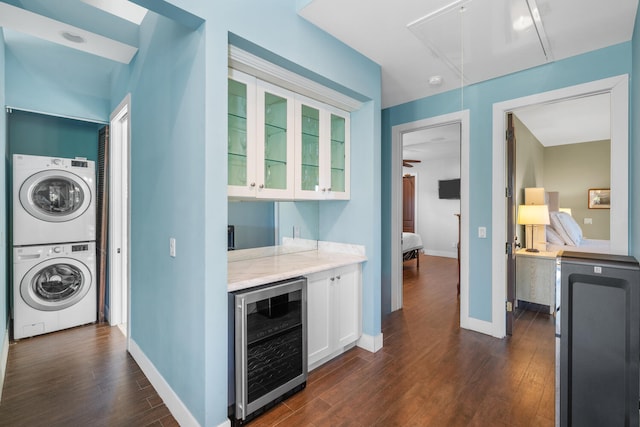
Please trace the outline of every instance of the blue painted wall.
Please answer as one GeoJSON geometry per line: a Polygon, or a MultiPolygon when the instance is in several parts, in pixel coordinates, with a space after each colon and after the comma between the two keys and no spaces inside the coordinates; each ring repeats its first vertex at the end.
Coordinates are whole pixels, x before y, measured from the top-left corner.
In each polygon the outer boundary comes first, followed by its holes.
{"type": "MultiPolygon", "coordinates": [[[[189,170],[174,168],[143,160],[139,152],[132,152],[132,167],[137,170],[132,177],[132,200],[140,191],[158,188],[156,168],[179,182],[188,208],[172,199],[172,204],[160,203],[160,197],[142,196],[132,207],[132,218],[140,243],[133,248],[132,287],[139,287],[132,296],[136,318],[132,319],[132,335],[202,425],[218,425],[225,420],[227,399],[226,347],[227,321],[225,229],[227,225],[226,198],[226,117],[227,49],[230,32],[260,47],[255,53],[269,52],[282,60],[279,65],[287,67],[295,64],[311,78],[322,78],[370,100],[364,110],[352,119],[352,144],[364,158],[352,177],[352,202],[332,204],[328,209],[338,215],[320,238],[366,244],[369,261],[365,267],[364,331],[374,335],[379,333],[380,253],[378,234],[380,227],[379,181],[375,177],[379,168],[380,71],[378,66],[302,19],[296,14],[294,2],[287,0],[266,2],[249,1],[203,2],[195,0],[175,0],[170,3],[206,20],[199,33],[203,38],[200,50],[193,52],[190,47],[180,47],[184,54],[170,60],[173,65],[159,61],[153,66],[141,64],[159,60],[142,51],[133,68],[116,76],[118,84],[131,78],[133,135],[134,145],[140,138],[148,140],[145,155],[160,160],[165,156],[174,163],[185,156],[190,157],[189,170]],[[178,258],[164,262],[169,232],[178,238],[178,258]],[[194,54],[202,69],[193,66],[187,76],[175,69],[190,60],[186,53],[194,54]],[[172,106],[166,104],[167,90],[176,86],[176,78],[195,90],[171,93],[172,106]],[[148,128],[166,120],[169,127],[179,127],[182,132],[156,133],[148,128]],[[187,317],[165,331],[167,313],[178,313],[187,317]],[[166,308],[159,298],[167,298],[179,307],[166,308]],[[155,90],[138,90],[149,78],[155,90]],[[171,80],[150,75],[152,67],[155,74],[171,74],[171,80]],[[152,291],[162,295],[147,301],[143,298],[152,291]],[[173,270],[172,263],[181,262],[189,263],[173,270]],[[193,210],[205,217],[188,218],[193,210]],[[188,288],[176,287],[174,279],[188,288]],[[180,114],[173,120],[168,111],[180,114]],[[141,115],[145,115],[144,124],[138,124],[141,115]],[[198,234],[190,238],[186,236],[193,230],[198,234]],[[148,286],[141,281],[158,282],[148,286]],[[195,206],[187,202],[196,199],[195,206]]],[[[163,40],[164,55],[169,57],[175,54],[171,40],[163,40]]],[[[146,37],[141,33],[141,49],[148,50],[146,37]]],[[[160,2],[163,10],[168,2],[160,2]]]]}
{"type": "MultiPolygon", "coordinates": [[[[143,21],[140,31],[140,51],[127,69],[118,74],[111,101],[113,110],[127,92],[131,93],[130,195],[131,225],[130,237],[131,337],[195,417],[204,425],[204,412],[211,399],[205,393],[205,344],[208,338],[207,332],[205,288],[216,287],[222,299],[225,286],[225,271],[214,277],[205,277],[205,182],[204,93],[205,81],[203,31],[193,31],[164,17],[151,13],[143,21]],[[172,236],[176,241],[176,258],[169,257],[169,240],[172,236]]],[[[223,350],[226,342],[226,330],[213,333],[223,350]]],[[[221,351],[219,364],[226,366],[226,350],[221,351]]],[[[227,316],[220,316],[219,327],[225,328],[227,316]]],[[[221,250],[227,239],[220,239],[217,243],[221,250]]],[[[226,370],[221,370],[220,377],[226,377],[226,370]]],[[[222,217],[226,217],[226,209],[221,209],[222,217]]]]}
{"type": "MultiPolygon", "coordinates": [[[[491,322],[492,285],[491,268],[492,263],[491,238],[478,239],[475,231],[480,226],[486,227],[491,237],[492,199],[492,109],[494,103],[600,79],[632,72],[632,43],[623,43],[617,45],[473,85],[464,88],[464,105],[461,105],[460,91],[456,90],[386,109],[383,113],[383,145],[385,154],[390,152],[392,126],[465,109],[470,109],[470,193],[469,278],[469,317],[491,322]]],[[[383,177],[384,189],[384,211],[387,216],[390,208],[390,165],[382,170],[387,174],[383,177]]],[[[390,274],[390,258],[384,255],[383,278],[390,274]]],[[[383,234],[387,240],[390,233],[390,223],[384,221],[383,234]]],[[[390,162],[390,156],[384,159],[390,162]]],[[[384,283],[385,289],[390,284],[384,283]]]]}
{"type": "Polygon", "coordinates": [[[9,155],[22,154],[70,158],[83,157],[97,162],[98,130],[105,125],[93,122],[86,122],[70,119],[17,110],[13,110],[8,116],[8,133],[9,155]]]}
{"type": "Polygon", "coordinates": [[[13,31],[5,30],[7,43],[6,56],[6,80],[11,83],[6,85],[6,104],[14,108],[102,122],[107,122],[111,111],[109,99],[111,74],[115,66],[113,62],[52,43],[45,50],[32,48],[27,37],[13,31]]]}

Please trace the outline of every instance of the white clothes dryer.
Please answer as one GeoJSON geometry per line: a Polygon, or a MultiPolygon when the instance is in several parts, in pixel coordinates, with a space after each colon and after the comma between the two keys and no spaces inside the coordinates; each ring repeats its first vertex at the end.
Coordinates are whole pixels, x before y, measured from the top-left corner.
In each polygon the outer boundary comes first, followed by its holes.
{"type": "Polygon", "coordinates": [[[97,321],[97,294],[95,280],[96,262],[95,264],[95,241],[63,244],[17,247],[13,248],[13,323],[14,339],[20,339],[97,321]]]}
{"type": "Polygon", "coordinates": [[[17,246],[69,242],[91,241],[96,239],[95,162],[83,159],[71,159],[15,154],[13,158],[13,246],[17,246]]]}

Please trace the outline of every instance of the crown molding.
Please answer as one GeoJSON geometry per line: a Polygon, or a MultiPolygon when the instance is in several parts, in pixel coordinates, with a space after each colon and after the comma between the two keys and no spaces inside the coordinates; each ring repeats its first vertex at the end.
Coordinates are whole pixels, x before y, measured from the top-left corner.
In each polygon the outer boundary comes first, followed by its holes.
{"type": "Polygon", "coordinates": [[[362,102],[312,80],[290,71],[241,49],[233,45],[229,45],[229,67],[252,75],[260,79],[316,100],[350,112],[355,111],[361,108],[362,102]]]}

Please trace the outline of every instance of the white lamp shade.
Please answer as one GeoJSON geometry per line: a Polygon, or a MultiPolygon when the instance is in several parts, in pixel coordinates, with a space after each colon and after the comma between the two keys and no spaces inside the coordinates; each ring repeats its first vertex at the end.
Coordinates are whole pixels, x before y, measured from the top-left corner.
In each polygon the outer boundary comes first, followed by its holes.
{"type": "Polygon", "coordinates": [[[550,224],[548,206],[546,205],[520,205],[518,208],[518,218],[517,220],[518,224],[531,225],[543,225],[550,224]]]}

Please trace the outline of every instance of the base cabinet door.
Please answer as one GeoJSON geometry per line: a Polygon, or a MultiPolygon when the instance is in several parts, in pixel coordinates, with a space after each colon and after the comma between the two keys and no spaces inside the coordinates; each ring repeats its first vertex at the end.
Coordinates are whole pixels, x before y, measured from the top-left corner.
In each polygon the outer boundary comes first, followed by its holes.
{"type": "Polygon", "coordinates": [[[326,271],[307,276],[308,350],[308,366],[310,370],[343,352],[345,347],[355,343],[361,335],[361,268],[358,264],[326,271]]]}
{"type": "Polygon", "coordinates": [[[307,277],[307,329],[308,345],[307,343],[309,365],[313,362],[323,359],[332,353],[331,332],[331,311],[332,307],[331,298],[332,298],[330,285],[328,285],[330,272],[324,272],[307,277]]]}
{"type": "Polygon", "coordinates": [[[343,347],[356,341],[361,336],[361,300],[360,269],[349,266],[334,271],[335,282],[334,284],[335,302],[337,310],[335,314],[336,323],[337,343],[339,347],[343,347]]]}

